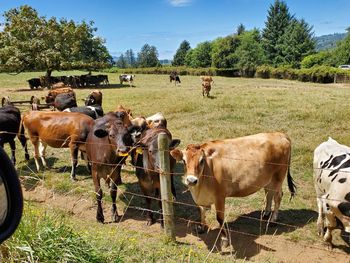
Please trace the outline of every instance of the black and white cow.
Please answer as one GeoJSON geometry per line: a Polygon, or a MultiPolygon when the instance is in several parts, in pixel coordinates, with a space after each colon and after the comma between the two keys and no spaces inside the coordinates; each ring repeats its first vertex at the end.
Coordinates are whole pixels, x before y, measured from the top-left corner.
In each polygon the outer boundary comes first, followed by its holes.
{"type": "Polygon", "coordinates": [[[135,75],[122,74],[119,76],[120,84],[123,84],[123,82],[128,82],[130,87],[133,86],[133,81],[135,77],[135,75]]]}
{"type": "Polygon", "coordinates": [[[102,107],[102,106],[95,104],[97,105],[88,106],[84,106],[68,108],[63,111],[66,112],[77,112],[82,113],[89,116],[94,119],[96,119],[102,117],[103,117],[104,113],[102,107]]]}
{"type": "Polygon", "coordinates": [[[317,196],[318,214],[317,224],[319,235],[324,236],[324,241],[329,243],[332,247],[332,230],[338,228],[344,228],[345,232],[350,233],[350,147],[340,144],[330,137],[327,141],[322,143],[315,149],[314,154],[313,169],[314,167],[314,182],[317,196]],[[340,226],[336,225],[340,221],[340,226]],[[327,233],[323,233],[325,229],[327,233]]]}

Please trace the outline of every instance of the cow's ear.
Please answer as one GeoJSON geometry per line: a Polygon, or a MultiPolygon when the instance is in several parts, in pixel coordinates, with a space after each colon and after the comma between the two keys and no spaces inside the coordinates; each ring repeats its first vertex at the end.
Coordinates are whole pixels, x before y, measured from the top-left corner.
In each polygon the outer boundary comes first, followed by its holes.
{"type": "Polygon", "coordinates": [[[205,151],[205,156],[209,158],[212,158],[216,156],[217,154],[216,150],[212,148],[210,148],[205,151]]]}
{"type": "Polygon", "coordinates": [[[175,149],[170,151],[170,155],[177,161],[179,161],[183,160],[183,155],[182,151],[179,150],[179,149],[175,149]]]}
{"type": "Polygon", "coordinates": [[[98,129],[94,131],[94,135],[99,138],[102,138],[107,136],[108,135],[108,131],[104,129],[98,129]]]}
{"type": "Polygon", "coordinates": [[[171,150],[176,148],[181,142],[181,140],[179,139],[175,139],[173,140],[172,140],[169,146],[170,151],[171,150]]]}

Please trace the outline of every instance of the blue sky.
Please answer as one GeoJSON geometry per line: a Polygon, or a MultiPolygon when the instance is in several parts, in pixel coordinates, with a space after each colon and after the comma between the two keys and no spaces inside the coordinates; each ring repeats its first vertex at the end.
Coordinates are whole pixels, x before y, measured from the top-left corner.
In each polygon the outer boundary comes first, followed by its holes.
{"type": "MultiPolygon", "coordinates": [[[[0,0],[0,13],[3,14],[6,10],[26,4],[31,6],[37,10],[41,16],[72,19],[77,22],[93,20],[98,29],[97,34],[106,40],[106,45],[111,54],[116,56],[130,48],[137,54],[145,43],[156,46],[160,59],[171,59],[182,41],[187,39],[193,48],[201,42],[232,34],[236,29],[238,24],[243,23],[247,29],[257,28],[262,29],[266,21],[267,11],[274,0],[54,0],[0,0]]],[[[313,28],[316,36],[338,32],[343,33],[350,24],[350,0],[286,0],[291,14],[295,14],[296,18],[304,18],[313,28]]]]}

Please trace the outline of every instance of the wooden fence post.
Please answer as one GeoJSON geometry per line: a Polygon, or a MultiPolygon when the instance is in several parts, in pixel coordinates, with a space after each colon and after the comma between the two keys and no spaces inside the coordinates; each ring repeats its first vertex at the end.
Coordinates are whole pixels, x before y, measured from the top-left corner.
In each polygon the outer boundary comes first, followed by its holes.
{"type": "Polygon", "coordinates": [[[169,148],[169,143],[167,135],[164,133],[160,133],[158,139],[158,144],[160,163],[160,184],[162,204],[164,225],[164,229],[166,234],[170,239],[175,241],[175,232],[174,217],[173,200],[173,196],[171,190],[171,178],[170,171],[169,148]]]}

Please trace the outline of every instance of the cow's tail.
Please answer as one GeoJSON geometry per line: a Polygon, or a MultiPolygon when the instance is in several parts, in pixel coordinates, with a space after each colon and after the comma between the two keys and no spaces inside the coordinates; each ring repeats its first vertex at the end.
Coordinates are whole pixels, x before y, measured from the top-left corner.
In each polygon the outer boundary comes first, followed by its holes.
{"type": "Polygon", "coordinates": [[[25,137],[25,133],[24,120],[24,116],[25,115],[21,116],[20,124],[17,136],[21,144],[25,151],[25,159],[28,160],[29,160],[29,155],[27,147],[27,138],[25,137]]]}
{"type": "Polygon", "coordinates": [[[297,188],[295,184],[294,180],[291,175],[290,172],[291,157],[291,153],[290,151],[289,159],[287,175],[287,181],[289,190],[291,194],[290,201],[296,194],[296,188],[297,188]]]}

